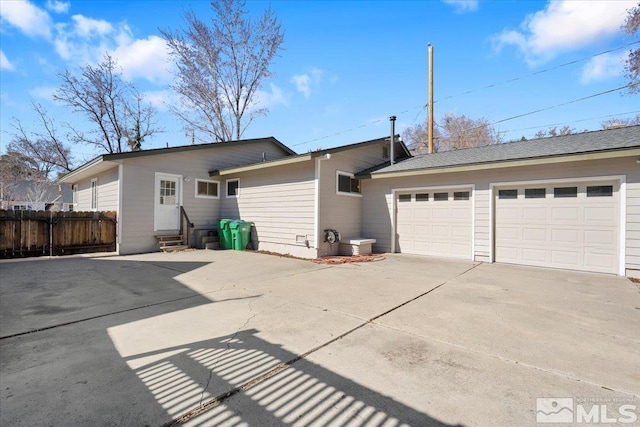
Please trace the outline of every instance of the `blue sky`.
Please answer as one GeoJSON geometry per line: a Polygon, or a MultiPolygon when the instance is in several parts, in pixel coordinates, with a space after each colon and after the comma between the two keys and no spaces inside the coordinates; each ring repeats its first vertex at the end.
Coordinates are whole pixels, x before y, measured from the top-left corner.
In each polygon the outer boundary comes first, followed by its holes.
{"type": "MultiPolygon", "coordinates": [[[[277,75],[262,86],[259,103],[271,112],[255,121],[244,134],[245,138],[274,136],[300,153],[379,137],[389,134],[389,115],[397,115],[397,132],[426,119],[428,42],[434,46],[435,121],[449,112],[490,120],[507,140],[533,136],[538,129],[567,124],[580,130],[595,130],[610,117],[632,117],[640,112],[640,97],[618,91],[561,106],[557,106],[626,85],[622,61],[636,39],[624,36],[620,29],[627,11],[638,1],[447,1],[274,1],[270,3],[285,32],[284,49],[271,68],[277,75]],[[543,111],[512,120],[504,119],[542,109],[543,111]]],[[[171,81],[170,64],[159,30],[179,28],[185,8],[192,8],[202,18],[211,14],[208,1],[44,1],[0,0],[0,153],[11,140],[10,118],[19,118],[27,128],[36,126],[29,101],[41,102],[58,124],[65,122],[79,124],[83,121],[51,102],[51,94],[59,84],[58,73],[97,61],[107,50],[115,57],[126,78],[134,82],[159,111],[158,120],[166,131],[143,142],[145,149],[189,144],[181,123],[167,111],[167,104],[176,101],[168,86],[171,81]]],[[[91,146],[74,147],[75,163],[82,163],[98,154],[91,146]]],[[[249,1],[246,6],[256,17],[269,2],[249,1]]]]}

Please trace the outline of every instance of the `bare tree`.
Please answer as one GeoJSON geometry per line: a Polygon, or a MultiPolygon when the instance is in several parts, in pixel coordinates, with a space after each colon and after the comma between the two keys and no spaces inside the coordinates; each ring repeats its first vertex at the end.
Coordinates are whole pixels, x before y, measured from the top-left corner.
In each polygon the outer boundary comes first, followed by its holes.
{"type": "Polygon", "coordinates": [[[540,130],[535,134],[535,138],[539,138],[552,137],[568,135],[572,134],[577,133],[576,129],[566,125],[560,128],[553,126],[546,130],[540,130]]]}
{"type": "MultiPolygon", "coordinates": [[[[465,115],[456,115],[452,113],[447,113],[443,117],[439,126],[434,128],[434,151],[439,152],[449,151],[495,144],[502,142],[501,136],[485,118],[474,119],[470,118],[465,115]]],[[[419,124],[408,128],[403,133],[403,137],[414,154],[424,154],[427,143],[427,124],[419,124]]]]}
{"type": "MultiPolygon", "coordinates": [[[[637,48],[630,51],[625,66],[626,74],[629,80],[629,93],[640,93],[640,48],[637,48]]],[[[638,5],[628,10],[628,14],[623,27],[625,33],[629,36],[633,36],[640,31],[640,2],[638,5]]]]}
{"type": "Polygon", "coordinates": [[[284,38],[280,23],[269,7],[256,21],[250,19],[243,0],[216,0],[211,2],[213,16],[209,24],[197,17],[193,11],[185,12],[186,29],[178,31],[160,31],[166,40],[176,64],[175,81],[172,87],[180,96],[182,105],[173,107],[174,113],[186,122],[189,127],[217,141],[227,141],[240,138],[250,123],[257,117],[267,113],[267,108],[259,108],[255,105],[256,93],[264,81],[274,74],[268,69],[281,48],[284,38]]]}
{"type": "Polygon", "coordinates": [[[54,96],[55,100],[84,115],[94,128],[86,132],[70,125],[72,142],[91,144],[109,153],[118,153],[129,150],[139,149],[145,138],[161,131],[154,121],[155,109],[149,104],[144,104],[142,96],[134,85],[124,80],[116,68],[117,64],[109,54],[105,54],[101,62],[94,66],[88,65],[80,69],[80,74],[76,75],[68,70],[61,74],[62,83],[54,96]]]}
{"type": "Polygon", "coordinates": [[[635,117],[622,119],[617,118],[613,118],[605,121],[601,123],[602,129],[611,129],[616,128],[636,125],[640,125],[640,115],[636,115],[635,117]]]}
{"type": "Polygon", "coordinates": [[[7,154],[13,156],[16,161],[27,164],[29,169],[37,172],[38,178],[44,177],[51,178],[53,173],[64,173],[72,170],[72,158],[69,146],[65,142],[59,135],[55,122],[50,118],[42,105],[32,101],[32,106],[39,122],[37,130],[27,130],[21,121],[13,116],[12,120],[13,132],[11,141],[7,148],[7,154]]]}

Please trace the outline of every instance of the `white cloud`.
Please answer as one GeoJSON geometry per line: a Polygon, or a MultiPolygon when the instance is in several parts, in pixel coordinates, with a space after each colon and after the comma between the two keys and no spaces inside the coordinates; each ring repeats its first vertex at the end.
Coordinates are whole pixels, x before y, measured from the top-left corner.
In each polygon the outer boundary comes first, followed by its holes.
{"type": "Polygon", "coordinates": [[[614,54],[606,53],[592,58],[585,66],[582,71],[581,82],[585,84],[596,81],[600,81],[619,76],[624,72],[624,62],[626,58],[626,54],[614,54]]]}
{"type": "Polygon", "coordinates": [[[108,22],[104,20],[98,20],[86,17],[82,15],[73,15],[71,19],[75,22],[74,29],[75,34],[81,37],[105,36],[114,31],[113,26],[108,22]]]}
{"type": "Polygon", "coordinates": [[[307,99],[310,97],[311,91],[310,85],[311,79],[308,74],[303,74],[301,75],[295,75],[291,78],[291,82],[295,84],[297,91],[302,93],[307,99]]]}
{"type": "Polygon", "coordinates": [[[147,91],[142,94],[143,100],[147,102],[154,107],[159,111],[168,111],[170,105],[175,105],[177,102],[177,97],[174,91],[167,90],[161,90],[157,91],[147,91]]]}
{"type": "Polygon", "coordinates": [[[70,7],[70,2],[66,2],[57,0],[47,0],[46,4],[46,8],[56,13],[67,13],[70,7]]]}
{"type": "Polygon", "coordinates": [[[11,25],[17,28],[25,34],[29,36],[41,36],[47,38],[51,37],[52,22],[48,13],[29,2],[25,0],[14,0],[10,1],[0,1],[0,17],[11,25]]]}
{"type": "MultiPolygon", "coordinates": [[[[296,90],[304,95],[307,100],[311,96],[312,87],[317,89],[324,80],[326,80],[326,74],[325,70],[313,67],[312,67],[308,73],[294,75],[290,81],[296,86],[296,90]]],[[[335,83],[337,80],[337,76],[331,75],[329,79],[330,83],[335,83]]]]}
{"type": "Polygon", "coordinates": [[[494,37],[493,41],[497,51],[508,45],[516,46],[524,56],[525,60],[532,65],[550,60],[560,52],[582,48],[612,36],[619,32],[628,11],[626,10],[636,5],[636,0],[602,1],[591,1],[559,0],[549,2],[544,10],[528,15],[521,25],[521,31],[506,30],[494,37]]]}
{"type": "Polygon", "coordinates": [[[454,7],[456,13],[461,13],[470,12],[474,11],[478,9],[478,0],[441,0],[446,4],[448,4],[454,7]]]}
{"type": "Polygon", "coordinates": [[[170,69],[171,65],[169,52],[165,40],[157,36],[150,36],[145,39],[138,39],[134,40],[129,37],[123,37],[122,33],[119,38],[120,44],[110,52],[117,61],[117,65],[121,67],[125,78],[131,79],[140,77],[154,83],[165,83],[171,80],[171,74],[170,69]]]}
{"type": "Polygon", "coordinates": [[[40,86],[29,90],[29,95],[35,99],[40,99],[44,100],[53,101],[53,97],[57,89],[56,87],[52,86],[40,86]]]}
{"type": "Polygon", "coordinates": [[[281,88],[272,83],[269,84],[270,91],[259,90],[255,92],[255,96],[252,103],[257,109],[264,108],[270,108],[279,105],[285,105],[285,106],[289,104],[289,100],[288,98],[281,88]]]}
{"type": "Polygon", "coordinates": [[[2,50],[0,50],[0,69],[2,70],[13,71],[15,70],[15,66],[10,62],[2,50]]]}

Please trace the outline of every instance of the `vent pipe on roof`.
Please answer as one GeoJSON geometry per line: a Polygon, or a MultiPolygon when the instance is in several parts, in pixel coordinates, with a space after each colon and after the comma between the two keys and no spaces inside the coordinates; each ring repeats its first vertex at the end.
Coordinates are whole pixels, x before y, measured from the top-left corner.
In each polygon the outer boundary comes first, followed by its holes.
{"type": "Polygon", "coordinates": [[[395,151],[394,147],[395,143],[395,124],[396,116],[391,116],[390,119],[391,134],[390,137],[390,149],[389,151],[390,163],[392,166],[395,162],[395,151]]]}

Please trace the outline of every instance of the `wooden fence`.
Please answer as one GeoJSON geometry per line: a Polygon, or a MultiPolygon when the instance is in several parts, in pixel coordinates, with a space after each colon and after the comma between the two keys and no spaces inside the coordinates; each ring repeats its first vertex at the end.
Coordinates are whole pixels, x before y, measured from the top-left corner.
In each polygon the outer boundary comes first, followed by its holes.
{"type": "Polygon", "coordinates": [[[116,251],[116,231],[117,217],[116,212],[64,212],[42,211],[11,211],[0,210],[0,258],[8,258],[74,254],[79,253],[116,251]]]}

